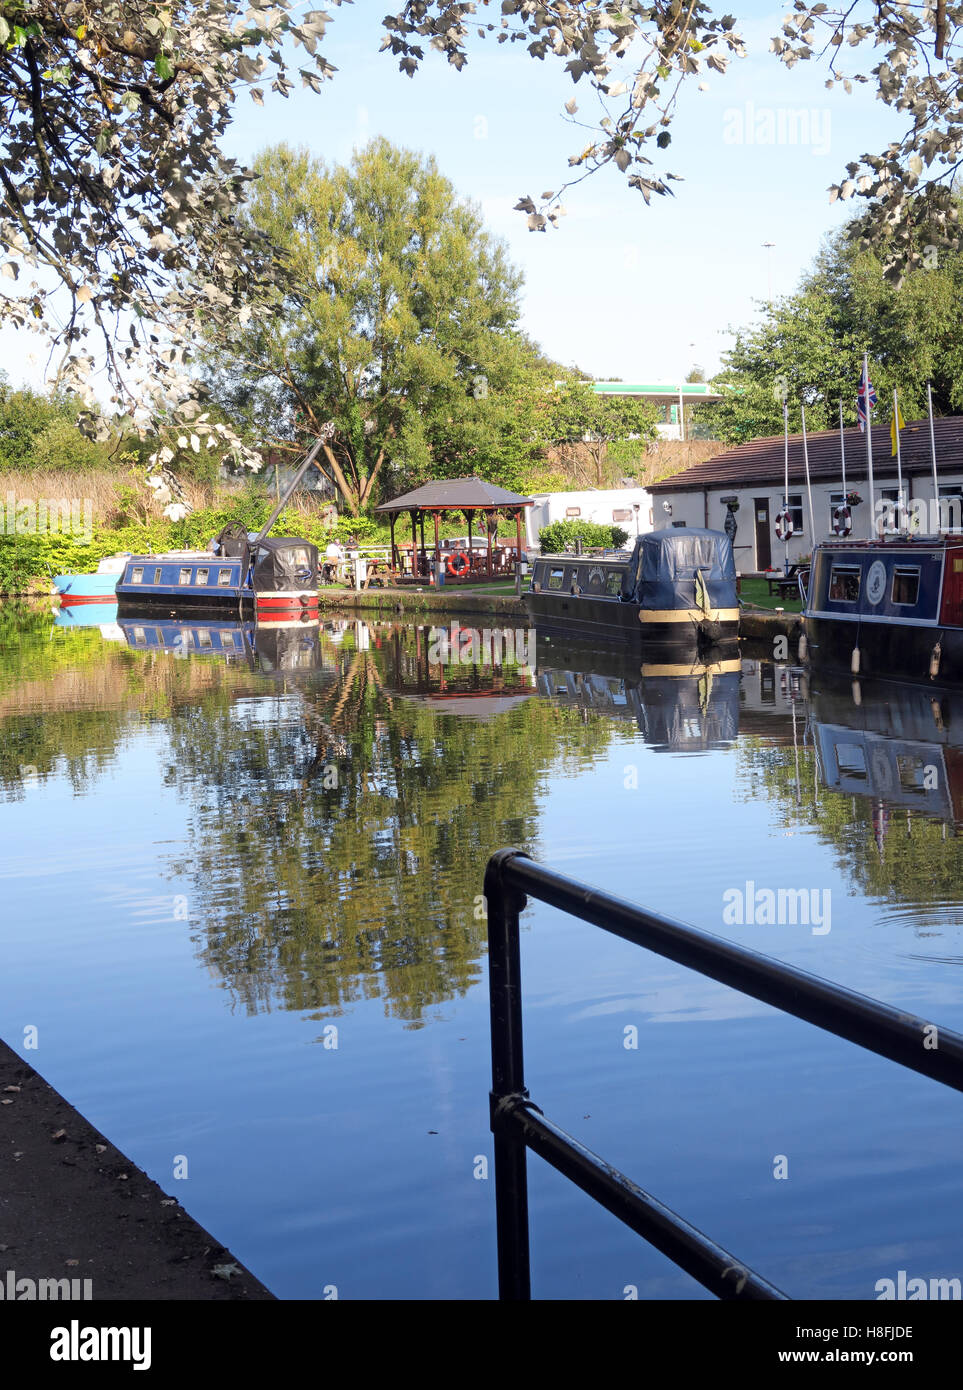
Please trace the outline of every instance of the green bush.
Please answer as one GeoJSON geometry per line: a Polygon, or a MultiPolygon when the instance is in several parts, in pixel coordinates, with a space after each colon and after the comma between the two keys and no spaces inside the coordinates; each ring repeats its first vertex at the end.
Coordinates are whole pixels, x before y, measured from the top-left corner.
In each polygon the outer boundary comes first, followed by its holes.
{"type": "Polygon", "coordinates": [[[562,553],[568,547],[580,539],[584,548],[621,548],[628,538],[628,533],[616,526],[606,525],[578,519],[571,519],[556,522],[539,530],[539,541],[542,554],[562,553]]]}

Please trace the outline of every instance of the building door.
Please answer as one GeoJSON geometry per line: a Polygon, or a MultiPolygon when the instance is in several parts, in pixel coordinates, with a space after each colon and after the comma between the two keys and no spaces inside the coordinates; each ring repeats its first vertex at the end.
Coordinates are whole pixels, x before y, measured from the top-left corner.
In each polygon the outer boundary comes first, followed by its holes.
{"type": "Polygon", "coordinates": [[[755,498],[753,502],[755,525],[756,568],[760,571],[769,569],[772,563],[769,506],[769,498],[755,498]]]}

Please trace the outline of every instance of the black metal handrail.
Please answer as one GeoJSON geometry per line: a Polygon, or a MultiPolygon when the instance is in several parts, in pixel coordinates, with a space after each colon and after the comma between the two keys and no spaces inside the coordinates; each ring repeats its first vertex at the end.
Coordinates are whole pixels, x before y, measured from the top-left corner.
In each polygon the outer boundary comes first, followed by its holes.
{"type": "Polygon", "coordinates": [[[502,849],[492,856],[486,868],[484,887],[487,908],[492,1059],[491,1120],[494,1144],[499,1293],[502,1299],[527,1300],[531,1297],[526,1149],[532,1149],[717,1296],[724,1299],[782,1300],[789,1297],[550,1121],[531,1100],[524,1081],[519,916],[530,895],[546,903],[957,1090],[963,1092],[963,1036],[775,960],[627,902],[533,862],[522,850],[502,849]]]}

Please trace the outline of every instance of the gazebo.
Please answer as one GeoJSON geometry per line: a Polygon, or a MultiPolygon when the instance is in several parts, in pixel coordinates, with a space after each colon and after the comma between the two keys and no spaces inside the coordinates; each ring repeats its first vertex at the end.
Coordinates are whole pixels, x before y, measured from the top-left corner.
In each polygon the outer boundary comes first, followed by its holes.
{"type": "Polygon", "coordinates": [[[428,577],[431,563],[425,540],[425,516],[432,515],[434,525],[434,563],[440,562],[439,513],[451,510],[462,512],[466,518],[468,530],[467,564],[449,565],[452,579],[469,580],[475,577],[493,578],[501,566],[493,562],[492,519],[500,513],[514,514],[516,525],[516,548],[519,559],[521,555],[521,517],[523,507],[534,505],[534,499],[524,497],[475,477],[466,477],[429,483],[395,499],[381,504],[374,510],[388,515],[390,521],[392,569],[401,569],[399,548],[395,539],[395,526],[398,515],[405,512],[410,513],[412,529],[412,578],[428,577]],[[472,526],[477,512],[484,513],[486,523],[487,549],[484,566],[476,566],[472,546],[472,526]]]}

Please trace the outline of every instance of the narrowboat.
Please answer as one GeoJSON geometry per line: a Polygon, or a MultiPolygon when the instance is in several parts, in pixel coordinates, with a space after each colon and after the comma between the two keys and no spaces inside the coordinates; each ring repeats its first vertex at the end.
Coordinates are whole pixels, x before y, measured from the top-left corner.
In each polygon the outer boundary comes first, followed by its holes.
{"type": "Polygon", "coordinates": [[[320,622],[316,616],[285,622],[270,621],[266,623],[225,618],[223,614],[207,620],[169,620],[156,613],[152,618],[144,616],[136,619],[119,617],[117,627],[129,648],[146,652],[164,652],[179,657],[212,657],[269,673],[290,674],[318,669],[321,663],[320,622]]]}
{"type": "Polygon", "coordinates": [[[738,636],[739,604],[732,546],[727,534],[700,528],[672,528],[638,536],[631,552],[600,558],[567,554],[540,556],[535,563],[530,592],[525,596],[529,615],[538,628],[570,638],[653,644],[669,652],[698,650],[738,636]]]}
{"type": "Polygon", "coordinates": [[[239,615],[252,608],[260,620],[275,613],[282,621],[299,611],[317,615],[320,576],[318,548],[303,538],[267,536],[297,485],[314,461],[326,437],[323,431],[297,470],[291,482],[256,536],[237,525],[225,526],[206,551],[171,551],[164,554],[130,555],[116,589],[121,612],[131,615],[160,610],[170,611],[233,612],[239,615]]]}
{"type": "Polygon", "coordinates": [[[61,605],[90,604],[97,605],[116,601],[116,586],[120,576],[124,571],[130,551],[102,558],[95,573],[55,574],[52,579],[53,592],[60,597],[61,605]]]}
{"type": "Polygon", "coordinates": [[[963,682],[963,536],[931,537],[901,536],[878,540],[825,542],[814,550],[803,615],[804,635],[801,654],[814,666],[868,677],[963,682]]]}

